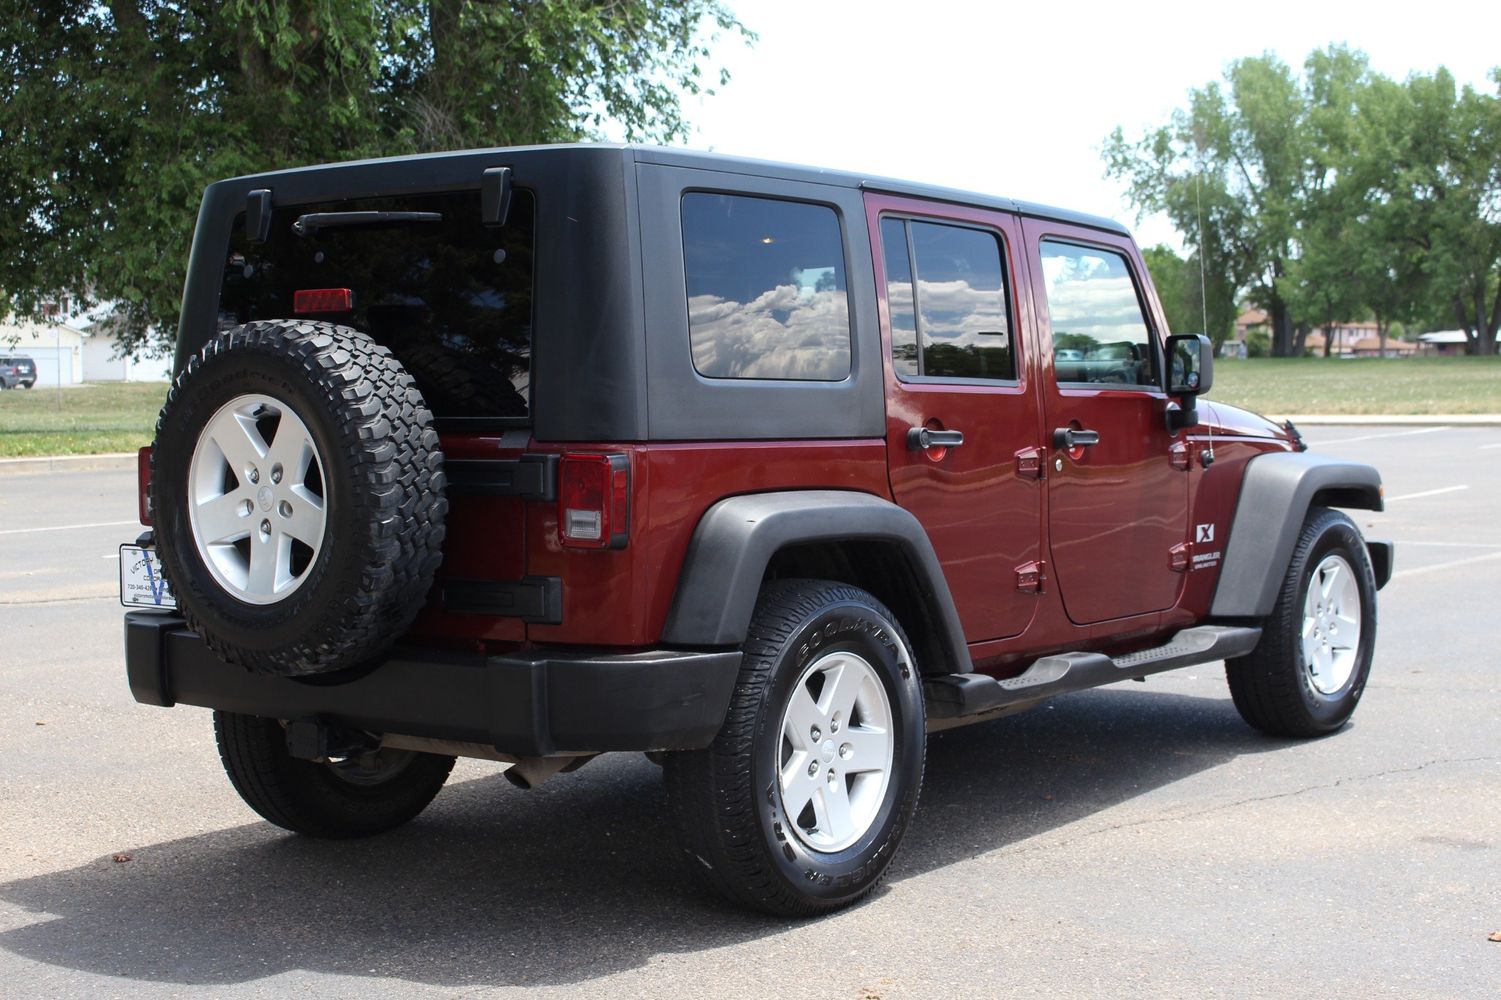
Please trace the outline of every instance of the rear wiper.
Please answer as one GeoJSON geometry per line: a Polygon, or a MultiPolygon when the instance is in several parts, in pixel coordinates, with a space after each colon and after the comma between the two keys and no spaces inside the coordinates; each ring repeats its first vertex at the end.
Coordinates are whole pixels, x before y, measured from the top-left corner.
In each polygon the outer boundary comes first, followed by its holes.
{"type": "Polygon", "coordinates": [[[293,225],[293,231],[299,236],[308,236],[322,229],[356,226],[379,225],[401,223],[425,223],[442,222],[443,216],[438,212],[366,211],[346,212],[310,213],[299,216],[293,225]]]}

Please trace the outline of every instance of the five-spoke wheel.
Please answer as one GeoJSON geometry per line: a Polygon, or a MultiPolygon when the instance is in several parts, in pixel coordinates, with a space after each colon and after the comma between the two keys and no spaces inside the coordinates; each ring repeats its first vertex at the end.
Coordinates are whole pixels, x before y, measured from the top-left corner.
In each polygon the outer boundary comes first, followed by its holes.
{"type": "Polygon", "coordinates": [[[206,423],[193,450],[189,472],[189,516],[197,552],[220,586],[241,601],[263,605],[286,598],[303,583],[324,542],[327,520],[323,462],[308,427],[290,406],[267,394],[240,394],[222,406],[206,423]]]}
{"type": "Polygon", "coordinates": [[[1305,520],[1271,614],[1262,621],[1262,638],[1253,653],[1227,662],[1226,670],[1233,701],[1246,722],[1273,735],[1303,737],[1319,735],[1337,730],[1349,719],[1362,695],[1371,664],[1376,623],[1375,580],[1364,541],[1354,523],[1342,512],[1314,507],[1305,520]]]}
{"type": "Polygon", "coordinates": [[[875,820],[890,780],[893,754],[891,701],[872,665],[856,653],[842,651],[828,654],[808,665],[795,683],[781,725],[780,784],[784,814],[792,820],[792,832],[810,849],[823,852],[840,851],[857,841],[875,820]]]}
{"type": "Polygon", "coordinates": [[[850,904],[874,888],[890,864],[917,801],[922,776],[926,733],[920,676],[905,635],[894,615],[866,591],[835,582],[779,579],[763,589],[749,627],[740,674],[725,723],[710,749],[669,754],[663,764],[674,818],[689,869],[712,888],[735,901],[781,915],[808,915],[850,904]]]}

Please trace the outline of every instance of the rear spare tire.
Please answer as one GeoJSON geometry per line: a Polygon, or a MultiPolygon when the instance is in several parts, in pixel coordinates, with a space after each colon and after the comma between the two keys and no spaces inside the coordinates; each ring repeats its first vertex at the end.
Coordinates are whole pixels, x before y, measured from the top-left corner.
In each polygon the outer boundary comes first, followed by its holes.
{"type": "Polygon", "coordinates": [[[163,565],[187,621],[222,659],[259,672],[289,675],[324,673],[366,663],[406,630],[422,605],[441,558],[445,511],[443,458],[430,413],[412,378],[386,349],[361,332],[327,323],[288,320],[256,322],[232,329],[209,341],[176,378],[158,420],[150,486],[156,541],[163,565]]]}

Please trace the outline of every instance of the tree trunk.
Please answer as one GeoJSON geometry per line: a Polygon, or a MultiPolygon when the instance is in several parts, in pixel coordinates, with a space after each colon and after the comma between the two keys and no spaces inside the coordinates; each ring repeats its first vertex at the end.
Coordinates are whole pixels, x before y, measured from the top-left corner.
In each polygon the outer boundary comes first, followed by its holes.
{"type": "Polygon", "coordinates": [[[1290,314],[1285,303],[1275,297],[1270,304],[1269,312],[1272,326],[1272,337],[1271,352],[1273,357],[1284,357],[1295,356],[1293,352],[1293,332],[1290,314]]]}
{"type": "Polygon", "coordinates": [[[1327,359],[1331,356],[1333,341],[1333,334],[1334,328],[1332,324],[1326,324],[1321,328],[1324,334],[1323,357],[1327,359]]]}
{"type": "Polygon", "coordinates": [[[1479,351],[1482,355],[1490,356],[1498,354],[1497,345],[1498,332],[1501,332],[1501,282],[1498,282],[1496,294],[1493,307],[1486,323],[1486,317],[1482,316],[1483,325],[1480,330],[1479,351]]]}
{"type": "Polygon", "coordinates": [[[1378,329],[1378,357],[1383,359],[1387,356],[1386,351],[1387,341],[1389,329],[1389,325],[1378,312],[1375,317],[1378,329]]]}
{"type": "Polygon", "coordinates": [[[1312,328],[1305,324],[1299,324],[1294,327],[1292,350],[1288,356],[1295,357],[1302,357],[1306,350],[1306,339],[1312,328]]]}

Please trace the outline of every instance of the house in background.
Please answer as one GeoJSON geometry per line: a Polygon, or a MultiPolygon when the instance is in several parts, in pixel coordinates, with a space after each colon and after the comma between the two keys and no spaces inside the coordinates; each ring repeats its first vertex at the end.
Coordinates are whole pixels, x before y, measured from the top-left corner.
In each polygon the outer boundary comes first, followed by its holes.
{"type": "MultiPolygon", "coordinates": [[[[1350,321],[1334,325],[1328,335],[1330,342],[1329,355],[1339,357],[1381,357],[1382,352],[1378,325],[1373,321],[1350,321]]],[[[1237,320],[1234,335],[1223,344],[1220,352],[1222,357],[1247,357],[1245,342],[1252,331],[1262,330],[1270,334],[1270,319],[1263,310],[1251,309],[1242,313],[1237,320]]],[[[1385,357],[1407,357],[1419,352],[1419,344],[1401,340],[1388,336],[1385,348],[1385,357]]],[[[1304,348],[1306,353],[1315,356],[1324,356],[1326,335],[1321,327],[1310,332],[1305,339],[1304,348]]]]}
{"type": "Polygon", "coordinates": [[[73,385],[83,381],[82,347],[83,337],[81,332],[67,325],[60,318],[35,321],[6,317],[0,319],[0,354],[27,356],[35,362],[37,370],[37,386],[73,385]]]}
{"type": "Polygon", "coordinates": [[[167,352],[144,351],[134,358],[123,356],[109,318],[113,309],[113,304],[102,304],[69,320],[69,325],[83,334],[83,380],[91,382],[131,381],[165,381],[171,378],[171,355],[167,352]]]}
{"type": "Polygon", "coordinates": [[[70,299],[65,296],[43,305],[43,318],[38,321],[10,318],[0,319],[0,353],[29,356],[37,365],[39,386],[73,385],[83,382],[137,381],[164,381],[171,378],[171,357],[169,352],[144,353],[136,358],[123,357],[109,319],[113,305],[105,304],[83,311],[73,311],[70,299]]]}
{"type": "Polygon", "coordinates": [[[1448,330],[1421,334],[1418,338],[1422,354],[1446,356],[1463,355],[1466,351],[1469,339],[1464,330],[1448,330]]]}

